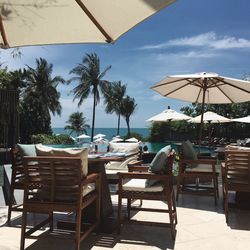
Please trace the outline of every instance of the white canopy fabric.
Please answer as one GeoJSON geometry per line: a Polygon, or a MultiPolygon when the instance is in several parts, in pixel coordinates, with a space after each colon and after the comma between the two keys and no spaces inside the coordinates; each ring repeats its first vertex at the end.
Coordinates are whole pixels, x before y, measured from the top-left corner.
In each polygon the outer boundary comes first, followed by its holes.
{"type": "Polygon", "coordinates": [[[65,0],[55,1],[33,0],[5,0],[0,1],[0,19],[1,43],[3,48],[33,45],[55,44],[76,43],[102,43],[106,42],[111,43],[118,39],[120,36],[144,20],[175,1],[176,0],[107,0],[103,1],[97,0],[65,0]]]}
{"type": "Polygon", "coordinates": [[[121,138],[113,137],[111,142],[120,142],[124,140],[121,138]]]}
{"type": "Polygon", "coordinates": [[[96,135],[92,138],[96,139],[106,137],[106,136],[107,135],[103,134],[100,133],[96,135]]]}
{"type": "Polygon", "coordinates": [[[178,99],[183,101],[199,103],[219,104],[222,103],[237,103],[250,101],[250,82],[247,81],[220,76],[215,73],[204,73],[189,74],[185,75],[177,75],[169,76],[165,78],[158,83],[151,87],[154,90],[159,93],[163,96],[178,99]],[[203,93],[205,94],[203,102],[203,93]]]}
{"type": "Polygon", "coordinates": [[[82,134],[82,135],[75,137],[78,139],[86,139],[91,137],[85,134],[82,134]]]}
{"type": "MultiPolygon", "coordinates": [[[[203,114],[203,122],[206,123],[222,123],[231,122],[231,119],[225,117],[218,114],[214,112],[208,111],[203,114]]],[[[201,115],[195,117],[190,119],[189,122],[194,123],[200,123],[201,121],[201,115]]]]}
{"type": "Polygon", "coordinates": [[[146,121],[151,122],[170,121],[174,121],[187,120],[192,118],[184,114],[177,112],[176,111],[171,109],[167,109],[160,113],[146,120],[146,121]]]}
{"type": "Polygon", "coordinates": [[[130,138],[125,140],[128,142],[139,142],[139,140],[134,137],[130,138]]]}
{"type": "Polygon", "coordinates": [[[245,117],[232,119],[232,121],[244,123],[250,123],[250,115],[245,117]]]}
{"type": "Polygon", "coordinates": [[[102,143],[105,144],[103,143],[107,144],[110,142],[106,139],[101,137],[97,138],[95,141],[94,139],[94,143],[100,144],[102,143]]]}

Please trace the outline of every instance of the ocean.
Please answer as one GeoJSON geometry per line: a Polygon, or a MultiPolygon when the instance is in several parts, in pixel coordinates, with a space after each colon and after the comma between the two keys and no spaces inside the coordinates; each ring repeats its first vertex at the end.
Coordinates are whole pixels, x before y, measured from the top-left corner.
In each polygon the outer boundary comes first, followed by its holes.
{"type": "MultiPolygon", "coordinates": [[[[111,140],[112,138],[113,137],[117,135],[117,128],[95,128],[94,134],[100,134],[98,133],[104,134],[106,135],[105,139],[111,140]]],[[[148,137],[149,135],[149,129],[147,128],[131,128],[131,132],[133,132],[138,133],[144,137],[148,137]]],[[[54,134],[68,134],[71,132],[68,130],[64,130],[64,128],[52,128],[54,134]]],[[[120,136],[124,136],[127,135],[127,128],[120,128],[120,136]]],[[[91,129],[87,129],[87,135],[91,135],[91,129]]],[[[76,134],[73,132],[71,135],[76,138],[76,134]]]]}

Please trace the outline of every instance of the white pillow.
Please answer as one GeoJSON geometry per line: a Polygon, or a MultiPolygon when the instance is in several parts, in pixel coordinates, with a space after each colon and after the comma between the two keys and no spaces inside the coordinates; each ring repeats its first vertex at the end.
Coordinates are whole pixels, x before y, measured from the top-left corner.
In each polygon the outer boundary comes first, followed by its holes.
{"type": "Polygon", "coordinates": [[[115,152],[126,153],[138,153],[139,151],[139,143],[118,143],[120,142],[114,143],[110,142],[109,145],[110,152],[117,153],[115,152]]]}
{"type": "Polygon", "coordinates": [[[65,149],[58,148],[54,148],[41,145],[36,145],[36,148],[37,156],[52,156],[71,157],[80,157],[82,164],[83,175],[86,176],[88,173],[88,148],[75,149],[71,148],[63,148],[65,149]]]}

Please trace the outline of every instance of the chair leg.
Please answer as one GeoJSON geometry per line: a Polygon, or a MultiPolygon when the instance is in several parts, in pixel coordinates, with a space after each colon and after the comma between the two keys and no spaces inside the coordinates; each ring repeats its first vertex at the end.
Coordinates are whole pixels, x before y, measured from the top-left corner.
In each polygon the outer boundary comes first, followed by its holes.
{"type": "Polygon", "coordinates": [[[225,190],[225,194],[224,205],[225,215],[226,219],[226,223],[228,223],[228,194],[227,190],[225,190]]]}
{"type": "Polygon", "coordinates": [[[50,232],[54,231],[53,230],[53,212],[51,212],[49,213],[50,221],[50,232]]]}
{"type": "Polygon", "coordinates": [[[177,224],[178,223],[177,218],[177,214],[176,203],[174,189],[172,191],[172,199],[173,207],[175,215],[175,224],[177,224]]]}
{"type": "Polygon", "coordinates": [[[127,212],[128,220],[130,220],[131,204],[131,199],[127,199],[127,212]]]}
{"type": "Polygon", "coordinates": [[[23,250],[25,246],[25,234],[26,230],[27,218],[27,211],[25,210],[23,210],[22,219],[22,224],[21,233],[21,237],[20,250],[23,250]]]}
{"type": "Polygon", "coordinates": [[[218,178],[214,177],[216,178],[213,178],[213,182],[214,196],[215,205],[217,205],[217,183],[216,179],[218,178]]]}
{"type": "Polygon", "coordinates": [[[118,222],[117,233],[120,234],[121,230],[121,213],[122,199],[119,193],[118,198],[118,222]]]}
{"type": "Polygon", "coordinates": [[[98,224],[97,225],[96,230],[96,234],[99,234],[100,232],[100,210],[101,212],[100,207],[100,197],[98,193],[98,196],[96,200],[96,220],[98,224]]]}
{"type": "Polygon", "coordinates": [[[177,176],[177,186],[176,197],[176,201],[178,201],[179,196],[180,182],[180,178],[181,177],[177,176]]]}
{"type": "Polygon", "coordinates": [[[82,213],[81,209],[78,209],[77,213],[76,211],[76,236],[75,234],[76,239],[75,242],[76,246],[76,250],[80,250],[80,246],[81,230],[81,211],[82,213]]]}
{"type": "Polygon", "coordinates": [[[175,229],[174,225],[173,212],[172,195],[173,194],[169,193],[167,195],[167,199],[169,214],[170,226],[172,239],[174,240],[175,238],[175,229]]]}
{"type": "Polygon", "coordinates": [[[12,186],[10,189],[9,203],[8,206],[8,215],[7,222],[10,223],[11,217],[12,209],[14,198],[14,189],[12,186]]]}

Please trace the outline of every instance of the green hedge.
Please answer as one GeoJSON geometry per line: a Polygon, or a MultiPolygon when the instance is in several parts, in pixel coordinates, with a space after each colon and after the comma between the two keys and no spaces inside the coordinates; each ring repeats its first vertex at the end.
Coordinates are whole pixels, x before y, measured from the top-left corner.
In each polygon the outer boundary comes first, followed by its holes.
{"type": "Polygon", "coordinates": [[[42,134],[38,134],[36,135],[32,135],[31,139],[34,144],[40,143],[45,144],[66,144],[70,145],[74,144],[74,140],[68,135],[63,134],[59,135],[54,135],[42,134]]]}

